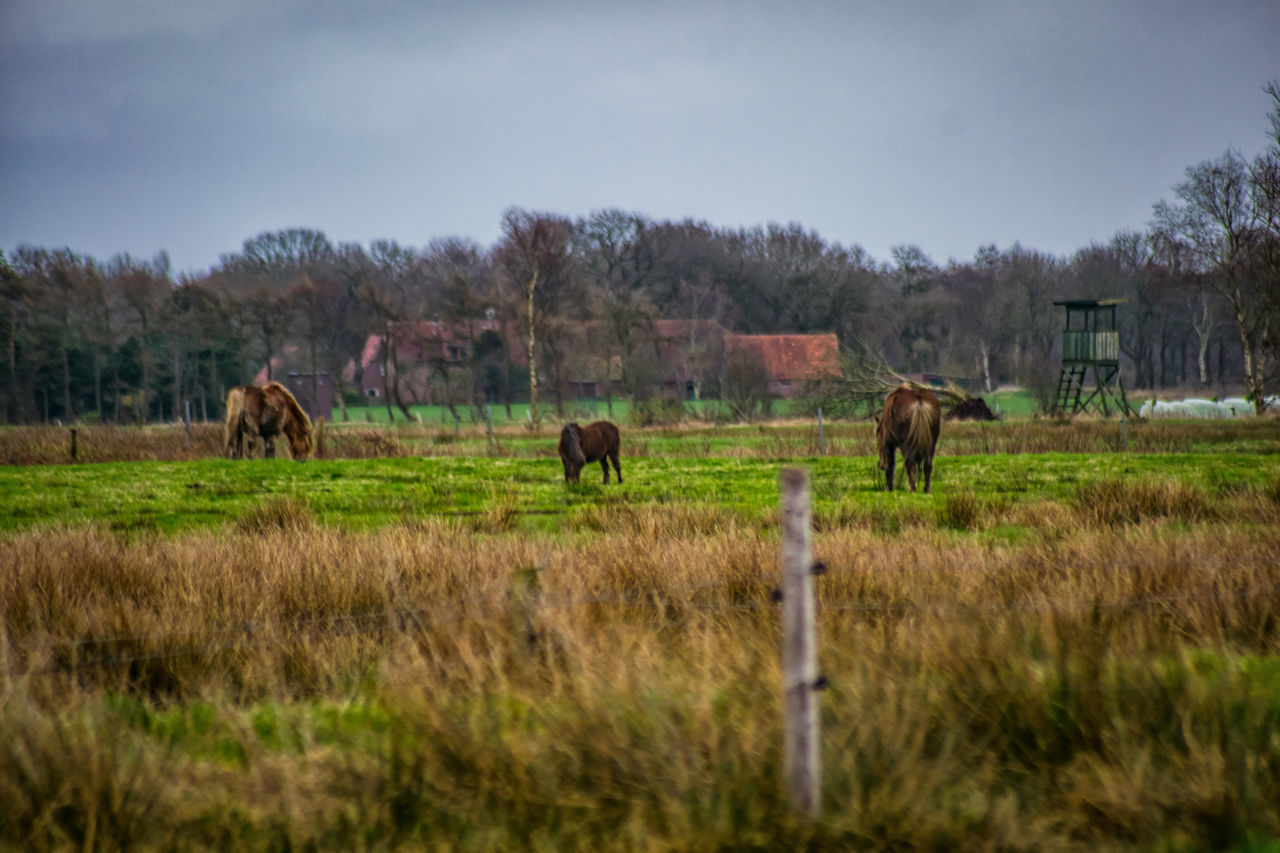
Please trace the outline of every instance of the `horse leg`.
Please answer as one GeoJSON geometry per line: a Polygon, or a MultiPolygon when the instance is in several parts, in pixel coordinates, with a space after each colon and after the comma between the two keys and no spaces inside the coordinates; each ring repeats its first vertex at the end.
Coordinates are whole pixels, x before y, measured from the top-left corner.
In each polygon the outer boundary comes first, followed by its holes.
{"type": "Polygon", "coordinates": [[[916,480],[916,470],[918,463],[917,458],[903,454],[904,462],[904,466],[907,476],[911,493],[917,491],[916,480]]]}
{"type": "Polygon", "coordinates": [[[938,437],[935,431],[933,440],[925,460],[925,493],[930,492],[932,468],[938,437]]]}
{"type": "Polygon", "coordinates": [[[608,456],[612,463],[617,475],[617,481],[620,485],[623,481],[619,461],[619,455],[617,450],[609,452],[608,456]]]}
{"type": "Polygon", "coordinates": [[[886,482],[886,491],[893,492],[894,470],[896,463],[896,457],[895,449],[887,446],[882,455],[882,459],[884,463],[884,467],[886,482]]]}
{"type": "Polygon", "coordinates": [[[601,457],[600,462],[603,473],[603,483],[607,485],[609,482],[609,473],[608,460],[607,455],[601,457]]]}
{"type": "Polygon", "coordinates": [[[239,458],[252,459],[254,454],[257,443],[262,438],[257,426],[250,417],[246,416],[242,418],[239,434],[239,458]]]}
{"type": "Polygon", "coordinates": [[[275,453],[274,438],[263,436],[264,454],[264,458],[269,459],[275,459],[275,453]]]}

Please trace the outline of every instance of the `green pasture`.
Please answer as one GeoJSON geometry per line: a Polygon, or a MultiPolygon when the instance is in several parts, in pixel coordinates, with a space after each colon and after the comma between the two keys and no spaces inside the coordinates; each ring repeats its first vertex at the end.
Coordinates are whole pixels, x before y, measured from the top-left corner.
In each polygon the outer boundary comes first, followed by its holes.
{"type": "Polygon", "coordinates": [[[1032,392],[1024,390],[1015,391],[998,391],[983,397],[992,411],[1005,418],[1021,419],[1030,417],[1038,413],[1039,408],[1032,392]]]}
{"type": "MultiPolygon", "coordinates": [[[[401,409],[393,404],[389,412],[385,402],[369,405],[347,406],[345,420],[341,408],[334,406],[330,423],[398,423],[403,424],[420,422],[425,426],[443,429],[465,428],[471,426],[486,426],[486,409],[489,421],[495,429],[527,425],[532,421],[529,403],[513,403],[509,407],[498,402],[478,411],[473,406],[457,404],[452,411],[445,405],[412,405],[407,408],[412,416],[407,422],[401,409]],[[454,412],[458,415],[455,423],[454,412]]],[[[604,398],[571,400],[565,403],[563,418],[557,412],[554,401],[540,398],[539,415],[543,421],[605,419],[626,423],[631,421],[634,406],[629,399],[615,397],[611,404],[604,398]]],[[[728,405],[716,400],[691,400],[683,403],[687,416],[712,420],[718,408],[722,418],[727,417],[728,405]]],[[[773,405],[775,414],[785,414],[787,401],[779,401],[773,405]]]]}
{"type": "MultiPolygon", "coordinates": [[[[408,407],[412,418],[406,421],[403,412],[393,404],[389,413],[385,401],[372,405],[347,406],[345,419],[340,408],[335,406],[328,421],[335,423],[415,423],[420,419],[423,426],[448,430],[485,425],[485,411],[457,404],[452,411],[445,405],[415,405],[408,407]]],[[[623,423],[632,423],[634,406],[628,398],[616,397],[611,403],[603,398],[571,400],[565,404],[562,419],[551,399],[540,399],[540,419],[565,420],[608,419],[623,423]]],[[[1026,419],[1038,411],[1031,391],[996,391],[984,398],[992,409],[1007,418],[1026,419]]],[[[499,403],[487,406],[490,422],[495,429],[528,424],[531,420],[529,403],[514,403],[509,407],[499,403]]],[[[683,401],[686,416],[696,420],[729,422],[731,410],[727,403],[712,399],[683,401]]],[[[776,400],[771,403],[770,415],[781,418],[800,416],[807,409],[800,401],[776,400]]]]}
{"type": "Polygon", "coordinates": [[[736,515],[745,523],[770,522],[778,500],[777,479],[782,466],[800,465],[810,470],[815,518],[847,521],[894,506],[928,512],[958,494],[1007,505],[1034,500],[1070,501],[1092,483],[1114,480],[1176,482],[1216,494],[1265,488],[1280,477],[1280,455],[1184,453],[1164,454],[1043,454],[938,457],[932,494],[883,491],[871,457],[815,457],[786,460],[682,457],[623,458],[624,484],[601,485],[598,465],[585,468],[581,484],[564,484],[558,458],[413,457],[296,462],[286,460],[142,462],[0,468],[0,529],[20,529],[43,525],[103,525],[122,531],[173,532],[233,524],[284,498],[303,508],[317,523],[360,529],[436,517],[465,519],[499,511],[512,519],[510,529],[536,531],[572,530],[591,507],[687,506],[736,515]]]}

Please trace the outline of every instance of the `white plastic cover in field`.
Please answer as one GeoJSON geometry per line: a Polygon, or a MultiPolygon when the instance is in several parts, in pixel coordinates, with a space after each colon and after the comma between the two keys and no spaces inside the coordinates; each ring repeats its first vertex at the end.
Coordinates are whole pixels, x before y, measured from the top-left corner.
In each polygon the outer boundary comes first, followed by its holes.
{"type": "MultiPolygon", "coordinates": [[[[1252,403],[1242,397],[1230,397],[1219,401],[1197,398],[1190,398],[1180,401],[1149,400],[1143,403],[1139,410],[1139,416],[1149,418],[1168,418],[1203,419],[1252,417],[1256,413],[1252,403]]],[[[1280,397],[1272,396],[1267,398],[1268,408],[1280,406],[1280,397]]]]}

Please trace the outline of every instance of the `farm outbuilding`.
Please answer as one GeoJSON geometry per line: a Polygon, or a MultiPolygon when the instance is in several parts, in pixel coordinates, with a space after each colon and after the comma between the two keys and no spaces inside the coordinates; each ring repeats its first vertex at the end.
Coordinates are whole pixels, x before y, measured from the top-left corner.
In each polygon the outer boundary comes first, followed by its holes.
{"type": "Polygon", "coordinates": [[[327,370],[313,373],[302,373],[292,372],[288,374],[284,383],[313,422],[319,417],[330,418],[334,406],[333,387],[327,370]]]}

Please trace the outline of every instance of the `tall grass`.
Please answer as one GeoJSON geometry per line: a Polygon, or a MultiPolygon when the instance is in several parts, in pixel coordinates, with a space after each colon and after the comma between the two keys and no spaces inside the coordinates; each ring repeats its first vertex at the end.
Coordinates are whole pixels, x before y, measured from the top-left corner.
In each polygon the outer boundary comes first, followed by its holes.
{"type": "Polygon", "coordinates": [[[887,535],[886,516],[821,520],[814,553],[829,569],[818,582],[821,669],[832,686],[822,697],[825,813],[813,823],[793,816],[782,793],[776,527],[699,505],[639,509],[612,498],[580,511],[579,535],[509,535],[499,506],[491,518],[416,522],[363,533],[310,524],[305,505],[255,507],[237,529],[169,538],[51,529],[0,536],[0,601],[4,622],[0,703],[0,841],[19,849],[146,847],[236,848],[695,849],[1238,847],[1280,837],[1280,542],[1271,492],[1146,491],[1105,484],[1073,501],[1009,506],[961,494],[933,516],[916,508],[887,535]],[[1127,511],[1104,524],[1092,514],[1102,495],[1127,511]],[[1015,541],[994,534],[1013,524],[1028,531],[1015,541]]]}
{"type": "MultiPolygon", "coordinates": [[[[1122,436],[1119,422],[1093,419],[1062,421],[1010,421],[1002,423],[944,423],[938,448],[939,455],[1066,453],[1109,453],[1124,449],[1132,453],[1189,452],[1277,453],[1280,446],[1280,419],[1272,417],[1234,421],[1190,422],[1129,422],[1122,436]]],[[[816,422],[789,420],[752,425],[714,426],[701,422],[675,427],[639,427],[623,424],[623,454],[641,457],[713,457],[759,459],[788,459],[818,456],[823,449],[830,456],[871,456],[877,452],[870,421],[826,421],[820,441],[816,422]]],[[[216,424],[194,424],[189,435],[182,425],[141,427],[78,426],[75,459],[70,456],[70,428],[57,427],[0,427],[0,465],[15,465],[148,460],[178,461],[222,456],[222,427],[216,424]]],[[[495,429],[491,446],[485,427],[472,425],[458,429],[416,424],[327,424],[324,429],[323,456],[331,459],[491,455],[503,457],[555,457],[559,424],[550,421],[537,434],[520,425],[495,429]]]]}

